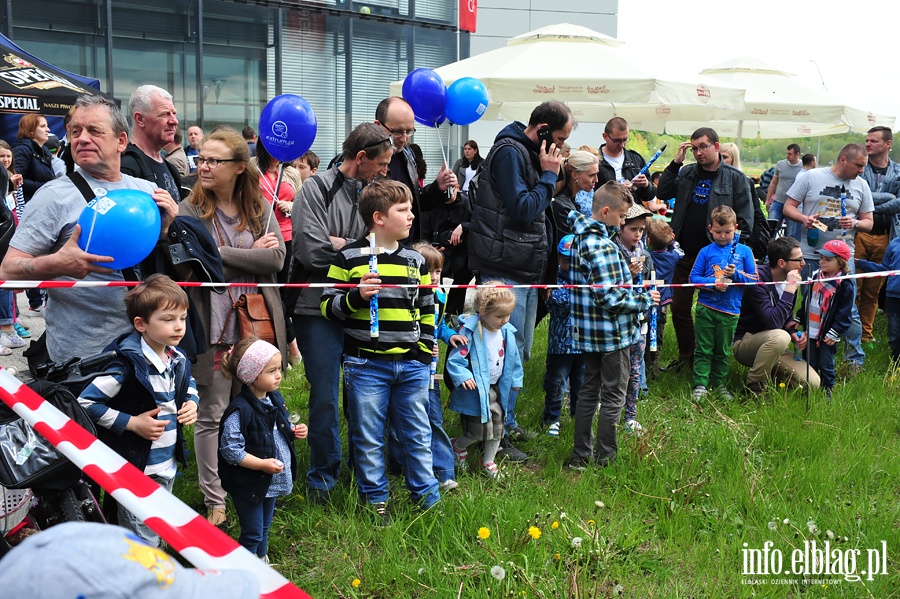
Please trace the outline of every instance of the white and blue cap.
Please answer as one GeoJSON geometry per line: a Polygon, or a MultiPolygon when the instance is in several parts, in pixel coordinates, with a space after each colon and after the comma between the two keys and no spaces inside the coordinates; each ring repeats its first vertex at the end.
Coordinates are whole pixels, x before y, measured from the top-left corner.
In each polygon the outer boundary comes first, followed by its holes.
{"type": "Polygon", "coordinates": [[[259,584],[255,574],[237,570],[217,571],[185,568],[164,551],[150,546],[131,531],[114,525],[78,522],[68,522],[50,528],[27,539],[0,560],[0,586],[3,596],[36,599],[194,599],[259,599],[259,584]]]}
{"type": "Polygon", "coordinates": [[[563,237],[560,241],[557,248],[558,253],[563,256],[570,257],[571,253],[571,247],[574,240],[574,235],[568,234],[563,237]]]}

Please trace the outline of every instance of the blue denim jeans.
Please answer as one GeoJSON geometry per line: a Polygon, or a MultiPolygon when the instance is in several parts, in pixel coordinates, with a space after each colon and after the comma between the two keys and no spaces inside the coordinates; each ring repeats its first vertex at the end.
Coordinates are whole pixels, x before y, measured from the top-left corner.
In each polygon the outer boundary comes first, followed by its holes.
{"type": "Polygon", "coordinates": [[[323,317],[311,316],[294,316],[293,320],[298,346],[304,359],[306,377],[310,385],[308,430],[308,439],[310,458],[310,468],[307,474],[307,484],[309,488],[328,492],[334,487],[341,468],[341,449],[339,419],[339,395],[340,371],[344,335],[341,323],[327,320],[323,317]]]}
{"type": "MultiPolygon", "coordinates": [[[[851,327],[842,335],[845,343],[843,360],[854,364],[863,365],[865,359],[865,355],[862,345],[862,325],[855,299],[851,309],[851,327]]],[[[806,260],[806,264],[802,272],[802,276],[807,279],[813,271],[819,268],[818,260],[806,260]]],[[[857,287],[855,278],[850,280],[853,291],[853,297],[856,298],[857,294],[857,287]]],[[[852,259],[848,262],[850,274],[855,274],[855,261],[852,259]]]]}
{"type": "MultiPolygon", "coordinates": [[[[767,220],[777,220],[779,224],[775,231],[773,231],[773,235],[777,233],[777,229],[780,228],[781,224],[785,219],[783,214],[784,204],[776,201],[773,201],[771,205],[768,209],[767,220]]],[[[789,218],[788,223],[792,222],[789,218]]]]}
{"type": "MultiPolygon", "coordinates": [[[[515,335],[516,342],[523,365],[529,361],[533,340],[538,303],[538,290],[534,288],[518,288],[513,289],[516,299],[516,305],[510,317],[510,322],[516,330],[515,335]]],[[[506,413],[504,425],[507,430],[512,430],[519,426],[515,417],[515,409],[517,401],[518,391],[511,391],[508,397],[505,408],[506,413]]],[[[512,285],[523,283],[510,279],[494,279],[512,285]]]]}
{"type": "Polygon", "coordinates": [[[578,398],[584,378],[584,354],[547,354],[546,369],[544,379],[545,403],[542,420],[545,425],[559,421],[563,398],[567,385],[570,393],[570,415],[574,418],[578,398]]]}
{"type": "Polygon", "coordinates": [[[822,389],[832,389],[835,384],[835,379],[834,358],[836,350],[836,345],[829,346],[820,339],[818,345],[814,339],[807,345],[807,353],[809,364],[820,376],[822,389]]]}
{"type": "MultiPolygon", "coordinates": [[[[443,428],[443,417],[441,400],[440,383],[436,381],[436,388],[429,388],[429,396],[428,413],[431,430],[431,446],[434,474],[440,483],[455,479],[455,468],[454,455],[449,437],[443,428]]],[[[388,460],[391,471],[402,471],[403,458],[399,449],[399,435],[393,424],[389,422],[388,460]]]]}
{"type": "Polygon", "coordinates": [[[887,316],[888,334],[889,345],[891,349],[892,359],[896,361],[900,358],[900,298],[896,298],[888,296],[886,299],[885,312],[887,316]]]}
{"type": "Polygon", "coordinates": [[[428,387],[430,376],[429,366],[415,360],[372,360],[344,355],[344,385],[347,392],[347,415],[357,483],[361,497],[368,503],[386,502],[389,496],[385,462],[385,436],[388,420],[398,435],[397,443],[407,488],[411,494],[413,501],[428,509],[439,500],[438,482],[433,472],[431,428],[428,413],[429,402],[428,387]]]}
{"type": "Polygon", "coordinates": [[[232,501],[239,520],[241,530],[238,543],[259,558],[267,555],[269,531],[273,519],[276,501],[276,497],[267,497],[261,502],[253,502],[231,495],[232,501]]]}
{"type": "Polygon", "coordinates": [[[14,298],[14,293],[9,290],[0,290],[0,325],[12,325],[14,322],[13,304],[14,298]]]}

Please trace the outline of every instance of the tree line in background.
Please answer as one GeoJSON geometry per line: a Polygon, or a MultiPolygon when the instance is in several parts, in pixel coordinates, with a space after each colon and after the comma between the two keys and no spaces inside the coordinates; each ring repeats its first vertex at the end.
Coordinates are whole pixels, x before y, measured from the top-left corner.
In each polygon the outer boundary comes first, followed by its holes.
{"type": "MultiPolygon", "coordinates": [[[[786,147],[793,142],[799,144],[803,154],[810,153],[817,154],[820,166],[829,165],[836,157],[840,149],[849,142],[865,143],[865,134],[847,133],[847,134],[791,139],[741,139],[741,155],[742,169],[747,175],[758,176],[778,161],[785,158],[786,147]]],[[[653,166],[650,171],[663,170],[673,159],[680,143],[689,139],[688,137],[637,131],[633,131],[627,147],[648,159],[664,144],[668,144],[666,150],[653,166]]],[[[737,142],[731,138],[721,138],[720,142],[737,142]]]]}

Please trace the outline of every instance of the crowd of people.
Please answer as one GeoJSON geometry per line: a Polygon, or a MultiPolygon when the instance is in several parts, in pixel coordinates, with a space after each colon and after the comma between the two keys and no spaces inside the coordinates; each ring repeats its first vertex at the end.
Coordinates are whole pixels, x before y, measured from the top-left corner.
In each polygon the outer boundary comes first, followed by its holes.
{"type": "MultiPolygon", "coordinates": [[[[305,493],[314,504],[328,504],[345,460],[340,434],[341,406],[349,425],[347,457],[361,498],[380,525],[390,521],[388,472],[402,472],[412,501],[426,510],[459,485],[457,474],[471,462],[490,480],[503,476],[503,462],[530,458],[518,445],[536,436],[516,409],[539,320],[549,314],[542,432],[558,438],[564,409],[571,415],[574,441],[568,466],[576,470],[613,463],[620,433],[642,434],[638,399],[661,371],[691,370],[691,395],[698,400],[733,398],[727,382],[732,359],[749,368],[744,388],[759,394],[775,381],[823,389],[829,400],[835,381],[834,350],[842,340],[850,373],[861,367],[871,335],[880,278],[858,285],[842,273],[898,269],[900,246],[891,241],[900,229],[900,167],[890,159],[891,130],[874,127],[863,144],[847,144],[830,167],[815,168],[792,143],[761,196],[740,168],[739,149],[703,126],[681,144],[658,178],[647,176],[644,157],[628,149],[629,123],[618,117],[606,123],[602,145],[570,151],[566,142],[577,125],[567,105],[552,100],[538,105],[527,123],[513,122],[500,131],[484,158],[475,140],[466,141],[463,156],[428,182],[424,160],[410,141],[416,131],[414,110],[400,97],[380,102],[372,121],[354,127],[327,169],[312,152],[280,166],[251,129],[188,127],[184,149],[173,97],[161,87],[141,86],[131,95],[126,115],[107,99],[83,95],[68,116],[62,175],[55,174],[45,118],[25,115],[15,147],[0,145],[1,170],[19,223],[0,267],[0,279],[80,279],[93,282],[142,281],[134,288],[99,286],[53,289],[28,296],[32,311],[45,310],[47,358],[58,363],[116,348],[120,355],[111,374],[93,381],[79,397],[107,443],[167,489],[184,459],[183,428],[193,424],[194,452],[209,522],[226,529],[230,495],[243,545],[265,560],[276,497],[290,493],[298,473],[294,440],[306,439],[310,451],[305,493]],[[110,270],[111,258],[80,250],[78,216],[90,198],[123,187],[150,193],[162,216],[158,245],[145,261],[131,269],[110,270]],[[278,389],[284,372],[302,359],[309,386],[307,426],[292,418],[278,389]],[[460,414],[459,436],[446,435],[437,369],[440,342],[447,345],[443,374],[451,410],[460,414]],[[657,361],[669,312],[678,346],[677,359],[664,367],[657,361]],[[466,283],[477,281],[472,313],[466,314],[465,291],[432,289],[441,282],[466,283]],[[243,315],[270,323],[269,335],[248,336],[243,315]],[[177,282],[198,280],[229,286],[180,288],[177,282]],[[256,287],[286,282],[312,284],[298,288],[256,287]],[[690,285],[655,288],[650,281],[690,285]]],[[[0,292],[0,346],[24,346],[10,292],[0,292]]],[[[900,352],[900,289],[888,283],[889,336],[895,359],[900,352]]],[[[117,521],[154,545],[156,534],[125,509],[117,509],[117,521]]]]}

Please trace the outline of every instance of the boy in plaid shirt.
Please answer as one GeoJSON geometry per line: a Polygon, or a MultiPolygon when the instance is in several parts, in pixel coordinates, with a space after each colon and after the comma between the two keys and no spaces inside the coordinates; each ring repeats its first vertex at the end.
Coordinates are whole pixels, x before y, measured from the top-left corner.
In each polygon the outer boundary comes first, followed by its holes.
{"type": "Polygon", "coordinates": [[[630,272],[611,236],[623,223],[633,200],[625,185],[609,181],[594,193],[591,219],[573,211],[568,215],[574,231],[571,258],[572,284],[596,286],[573,288],[570,298],[574,325],[573,336],[575,348],[584,353],[585,375],[575,414],[574,444],[569,466],[580,471],[592,462],[604,467],[613,462],[617,452],[617,427],[624,406],[630,365],[629,348],[637,342],[640,332],[638,316],[659,302],[659,292],[645,289],[621,287],[632,283],[630,272]],[[594,446],[593,420],[599,403],[600,408],[597,426],[596,452],[594,446]]]}

